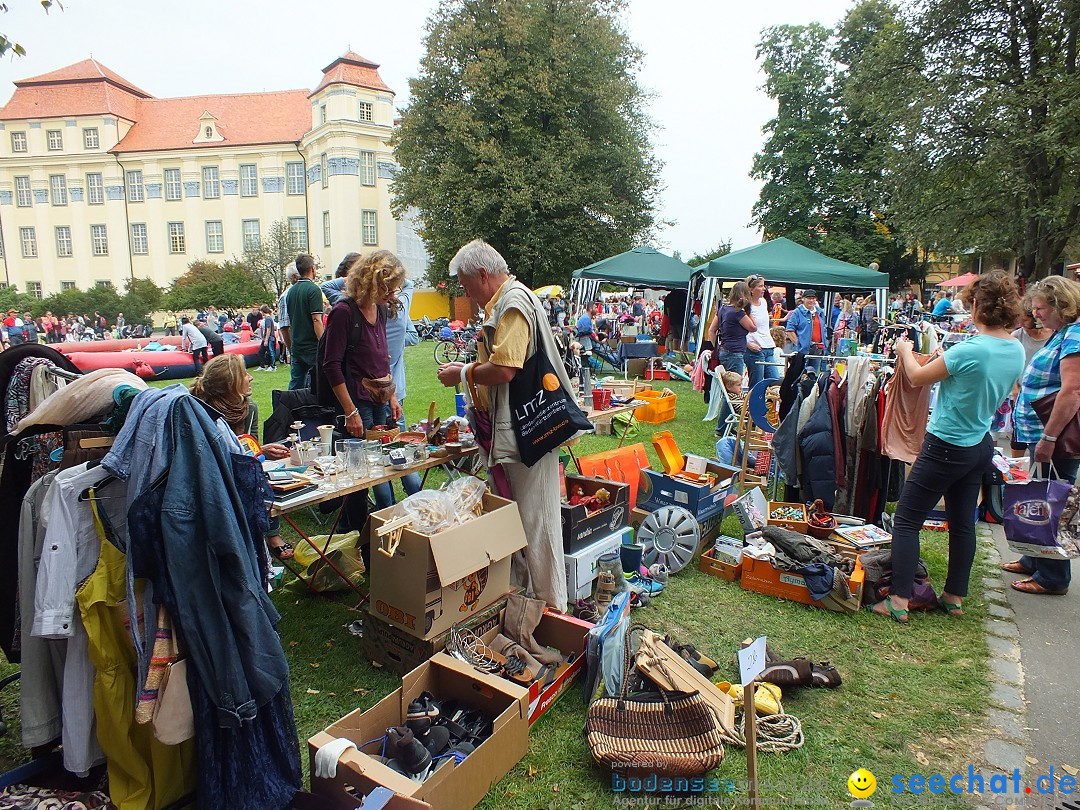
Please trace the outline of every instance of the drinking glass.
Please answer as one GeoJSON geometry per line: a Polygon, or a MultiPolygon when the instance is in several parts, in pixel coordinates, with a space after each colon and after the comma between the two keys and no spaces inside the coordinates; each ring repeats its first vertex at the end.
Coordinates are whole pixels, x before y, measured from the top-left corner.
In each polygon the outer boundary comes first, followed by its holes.
{"type": "Polygon", "coordinates": [[[345,455],[346,465],[349,472],[354,481],[362,479],[367,476],[367,471],[364,442],[358,439],[351,439],[345,441],[345,455]]]}
{"type": "Polygon", "coordinates": [[[382,477],[384,470],[384,463],[382,447],[379,441],[369,440],[364,444],[366,463],[369,477],[382,477]]]}
{"type": "Polygon", "coordinates": [[[316,463],[322,472],[322,476],[319,485],[320,491],[327,492],[336,491],[338,484],[337,477],[339,470],[338,461],[334,456],[328,455],[316,457],[316,463]]]}

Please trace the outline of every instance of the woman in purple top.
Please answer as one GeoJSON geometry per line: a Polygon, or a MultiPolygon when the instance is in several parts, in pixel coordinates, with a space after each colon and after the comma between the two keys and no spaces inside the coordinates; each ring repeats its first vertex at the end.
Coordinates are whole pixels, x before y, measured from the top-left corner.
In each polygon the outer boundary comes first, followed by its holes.
{"type": "Polygon", "coordinates": [[[746,282],[740,281],[735,284],[729,294],[727,303],[720,308],[709,327],[709,337],[718,348],[716,356],[717,365],[722,365],[726,371],[741,373],[745,370],[745,354],[747,350],[747,335],[756,331],[757,327],[749,312],[751,301],[750,289],[746,282]]]}
{"type": "Polygon", "coordinates": [[[406,274],[404,266],[396,256],[388,251],[376,251],[356,260],[349,269],[345,285],[345,297],[335,304],[327,318],[323,365],[323,371],[345,415],[345,426],[350,435],[361,438],[371,426],[391,424],[401,417],[401,408],[390,377],[390,363],[386,335],[386,319],[397,315],[396,296],[403,286],[406,274]]]}

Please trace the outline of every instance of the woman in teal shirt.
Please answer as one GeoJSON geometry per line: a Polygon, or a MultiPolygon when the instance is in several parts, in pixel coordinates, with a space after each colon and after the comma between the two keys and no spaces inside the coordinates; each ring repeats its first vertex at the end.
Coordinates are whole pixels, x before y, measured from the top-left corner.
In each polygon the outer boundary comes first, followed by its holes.
{"type": "Polygon", "coordinates": [[[903,339],[897,342],[897,353],[912,384],[920,386],[941,382],[937,403],[929,421],[923,446],[906,480],[893,521],[891,596],[867,609],[905,624],[908,620],[908,606],[919,556],[919,532],[939,499],[944,495],[949,529],[949,568],[939,606],[951,616],[963,615],[962,600],[966,595],[975,552],[975,513],[985,471],[989,468],[994,448],[988,432],[994,412],[1008,396],[1024,370],[1024,348],[1010,333],[1021,315],[1020,300],[1013,279],[997,269],[981,276],[961,293],[961,298],[970,308],[978,334],[921,367],[915,359],[911,342],[903,339]]]}

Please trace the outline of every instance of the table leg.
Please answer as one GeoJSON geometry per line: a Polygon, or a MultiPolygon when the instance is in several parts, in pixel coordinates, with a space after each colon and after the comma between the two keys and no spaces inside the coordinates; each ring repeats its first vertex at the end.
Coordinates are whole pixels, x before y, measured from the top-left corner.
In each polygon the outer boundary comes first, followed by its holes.
{"type": "Polygon", "coordinates": [[[580,474],[580,468],[572,447],[568,445],[565,449],[571,460],[577,473],[580,474]]]}
{"type": "MultiPolygon", "coordinates": [[[[288,523],[299,536],[312,547],[320,558],[356,593],[362,598],[361,605],[367,601],[368,596],[355,585],[344,572],[339,569],[329,558],[326,553],[330,542],[337,527],[344,504],[339,509],[327,541],[323,548],[314,543],[308,535],[300,529],[292,519],[286,514],[281,514],[281,519],[288,523]]],[[[300,578],[311,588],[311,584],[301,576],[300,578]]]]}
{"type": "Polygon", "coordinates": [[[623,432],[618,445],[619,449],[623,446],[634,418],[635,412],[632,410],[627,413],[629,417],[623,432]]]}

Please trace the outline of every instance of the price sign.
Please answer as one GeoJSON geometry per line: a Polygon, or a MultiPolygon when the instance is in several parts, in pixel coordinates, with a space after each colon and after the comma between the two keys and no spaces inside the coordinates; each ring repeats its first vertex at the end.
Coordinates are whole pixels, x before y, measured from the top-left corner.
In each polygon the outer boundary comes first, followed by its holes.
{"type": "Polygon", "coordinates": [[[744,687],[748,686],[764,669],[766,665],[766,636],[758,637],[750,646],[739,651],[738,655],[740,667],[741,682],[744,687]]]}

